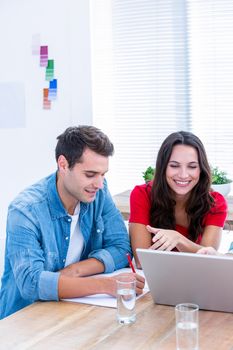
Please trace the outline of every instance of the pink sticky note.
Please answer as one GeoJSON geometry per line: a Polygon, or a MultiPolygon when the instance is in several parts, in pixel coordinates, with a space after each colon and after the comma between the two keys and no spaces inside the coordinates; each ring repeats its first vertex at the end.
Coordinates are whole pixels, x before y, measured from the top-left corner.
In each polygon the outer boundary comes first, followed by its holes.
{"type": "Polygon", "coordinates": [[[40,66],[45,67],[47,67],[48,61],[48,46],[40,46],[40,66]]]}
{"type": "Polygon", "coordinates": [[[47,57],[48,53],[48,46],[40,46],[40,55],[46,55],[47,57]]]}

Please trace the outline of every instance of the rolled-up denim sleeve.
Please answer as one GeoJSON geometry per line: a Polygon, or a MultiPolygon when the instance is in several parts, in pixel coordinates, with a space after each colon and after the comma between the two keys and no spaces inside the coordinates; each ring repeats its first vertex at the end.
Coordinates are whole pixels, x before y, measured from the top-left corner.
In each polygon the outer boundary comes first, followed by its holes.
{"type": "MultiPolygon", "coordinates": [[[[88,257],[90,258],[94,258],[100,261],[104,264],[105,268],[105,273],[109,273],[121,267],[117,267],[117,266],[111,252],[108,251],[108,249],[98,249],[100,250],[95,250],[90,253],[88,257]]],[[[122,266],[123,267],[127,265],[122,266]]]]}
{"type": "MultiPolygon", "coordinates": [[[[132,257],[132,251],[130,245],[129,236],[124,222],[122,216],[120,212],[116,207],[108,190],[106,182],[105,183],[105,192],[104,203],[101,215],[102,213],[103,229],[97,227],[97,231],[100,231],[95,236],[102,235],[102,247],[98,247],[98,249],[94,249],[88,256],[89,258],[92,257],[97,259],[103,263],[105,267],[105,273],[113,272],[113,271],[127,266],[128,262],[126,254],[129,253],[132,257]]],[[[98,237],[96,240],[98,241],[98,237]]]]}
{"type": "Polygon", "coordinates": [[[39,299],[42,300],[59,300],[58,293],[58,282],[60,273],[58,272],[42,271],[39,278],[39,284],[38,289],[39,299]]]}
{"type": "Polygon", "coordinates": [[[16,211],[10,213],[8,217],[7,234],[7,256],[10,263],[16,284],[23,299],[33,302],[37,300],[58,300],[58,286],[59,272],[53,271],[45,271],[44,265],[45,261],[45,252],[41,246],[41,243],[38,237],[39,236],[38,229],[34,223],[26,215],[16,211]]]}

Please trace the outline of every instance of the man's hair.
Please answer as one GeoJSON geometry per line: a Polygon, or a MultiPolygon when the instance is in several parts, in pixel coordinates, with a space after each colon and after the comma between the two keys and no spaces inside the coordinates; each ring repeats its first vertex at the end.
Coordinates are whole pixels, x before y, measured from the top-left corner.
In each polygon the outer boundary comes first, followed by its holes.
{"type": "Polygon", "coordinates": [[[107,157],[112,156],[114,151],[114,147],[107,136],[100,130],[93,126],[82,125],[77,127],[70,127],[65,130],[62,134],[57,137],[58,142],[57,143],[55,151],[56,161],[58,161],[59,156],[62,155],[65,157],[68,162],[70,168],[74,167],[75,164],[82,161],[82,156],[84,151],[88,148],[100,155],[107,157]]]}

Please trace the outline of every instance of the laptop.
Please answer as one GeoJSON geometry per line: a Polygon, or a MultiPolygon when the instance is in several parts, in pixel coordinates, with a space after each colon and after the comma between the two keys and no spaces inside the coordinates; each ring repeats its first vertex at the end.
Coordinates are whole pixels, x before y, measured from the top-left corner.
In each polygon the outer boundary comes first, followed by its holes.
{"type": "Polygon", "coordinates": [[[174,305],[185,302],[198,304],[200,309],[216,311],[233,312],[233,257],[225,256],[216,256],[196,254],[190,253],[172,252],[144,249],[137,249],[137,253],[143,269],[153,299],[156,304],[174,305]]]}

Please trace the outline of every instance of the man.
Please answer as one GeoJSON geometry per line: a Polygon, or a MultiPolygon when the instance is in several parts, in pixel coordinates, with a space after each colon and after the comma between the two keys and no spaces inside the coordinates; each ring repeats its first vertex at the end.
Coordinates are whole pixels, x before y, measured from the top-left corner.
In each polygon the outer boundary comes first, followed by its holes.
{"type": "MultiPolygon", "coordinates": [[[[127,259],[126,254],[131,252],[127,231],[120,213],[114,204],[108,190],[105,175],[108,170],[108,157],[113,154],[113,146],[106,135],[96,128],[91,126],[70,127],[58,137],[56,149],[57,172],[43,179],[20,193],[11,204],[8,211],[5,262],[5,268],[2,280],[2,287],[0,297],[0,317],[2,318],[38,300],[58,300],[62,298],[78,297],[98,293],[106,293],[115,296],[116,286],[116,277],[85,277],[97,274],[111,272],[127,265],[127,259]]],[[[137,284],[137,293],[141,294],[144,284],[144,279],[136,274],[137,284]]]]}

